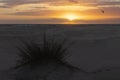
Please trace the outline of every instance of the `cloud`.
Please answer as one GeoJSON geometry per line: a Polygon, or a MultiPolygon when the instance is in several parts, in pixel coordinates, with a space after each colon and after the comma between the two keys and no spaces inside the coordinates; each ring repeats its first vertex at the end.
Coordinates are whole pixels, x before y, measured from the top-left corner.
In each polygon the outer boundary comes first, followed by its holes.
{"type": "Polygon", "coordinates": [[[38,3],[42,3],[46,2],[50,3],[54,2],[53,3],[55,2],[56,3],[64,1],[65,0],[59,0],[61,1],[57,0],[1,0],[0,2],[5,3],[6,3],[6,6],[12,7],[13,6],[25,4],[38,3]]]}
{"type": "Polygon", "coordinates": [[[120,18],[110,18],[106,19],[96,20],[77,20],[76,23],[78,23],[79,25],[79,23],[92,24],[120,24],[120,18]]]}
{"type": "Polygon", "coordinates": [[[6,6],[12,7],[11,6],[15,6],[15,5],[29,4],[29,3],[50,3],[55,5],[59,5],[60,3],[61,5],[65,3],[68,3],[68,2],[75,3],[75,4],[89,4],[90,5],[90,4],[93,5],[93,4],[98,4],[98,5],[110,5],[111,4],[111,5],[116,5],[120,3],[120,1],[116,2],[117,0],[114,1],[114,0],[112,1],[112,0],[109,1],[109,0],[0,0],[1,3],[6,3],[6,6]],[[107,2],[106,2],[107,1],[107,2]],[[61,4],[62,3],[62,4],[61,4]]]}
{"type": "Polygon", "coordinates": [[[65,5],[67,5],[71,3],[78,5],[83,5],[99,7],[103,7],[104,5],[104,7],[110,5],[108,6],[112,5],[110,6],[119,5],[120,5],[120,1],[116,2],[118,0],[113,1],[115,0],[111,1],[113,0],[108,1],[110,0],[0,0],[0,3],[4,3],[5,4],[1,6],[0,4],[1,9],[2,8],[8,8],[19,5],[28,4],[32,4],[45,3],[51,5],[57,6],[62,5],[60,6],[65,5]]]}
{"type": "Polygon", "coordinates": [[[8,15],[12,15],[23,16],[40,16],[38,17],[42,16],[42,17],[47,15],[47,18],[50,13],[51,14],[56,14],[52,11],[48,11],[50,10],[46,11],[32,11],[20,12],[12,13],[8,15]],[[49,14],[48,14],[48,13],[49,13],[49,14]]]}
{"type": "Polygon", "coordinates": [[[40,19],[26,20],[0,20],[0,24],[60,24],[66,22],[66,20],[64,19],[50,18],[48,19],[40,19]]]}
{"type": "Polygon", "coordinates": [[[97,9],[97,7],[87,6],[73,5],[56,5],[58,6],[54,5],[50,5],[49,3],[33,3],[29,4],[31,3],[27,4],[17,5],[11,8],[8,8],[4,9],[0,8],[1,11],[0,14],[13,14],[17,15],[18,12],[18,15],[21,14],[25,13],[25,16],[27,12],[29,15],[30,11],[32,13],[37,12],[35,13],[39,13],[40,10],[41,12],[48,11],[83,11],[91,9],[97,9]]]}
{"type": "Polygon", "coordinates": [[[78,1],[74,0],[67,0],[70,2],[75,3],[80,3],[78,1]]]}
{"type": "Polygon", "coordinates": [[[0,2],[0,8],[7,8],[6,3],[0,2]]]}
{"type": "MultiPolygon", "coordinates": [[[[60,24],[69,23],[69,21],[65,19],[53,18],[50,18],[46,19],[38,19],[24,20],[0,20],[0,24],[60,24]]],[[[82,24],[80,23],[87,24],[119,24],[120,22],[120,18],[110,18],[108,19],[94,20],[77,20],[73,22],[76,24],[82,24]]]]}
{"type": "Polygon", "coordinates": [[[99,3],[95,6],[102,7],[119,7],[120,9],[120,2],[101,2],[99,3]]]}

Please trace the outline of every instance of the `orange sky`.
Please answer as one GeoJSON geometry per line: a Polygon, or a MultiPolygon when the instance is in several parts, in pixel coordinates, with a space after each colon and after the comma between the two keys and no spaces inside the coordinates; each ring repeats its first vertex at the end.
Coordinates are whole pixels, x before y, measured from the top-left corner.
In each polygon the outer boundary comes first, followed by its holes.
{"type": "Polygon", "coordinates": [[[105,2],[102,0],[97,1],[91,0],[71,0],[35,0],[19,0],[21,1],[15,0],[0,0],[0,23],[7,24],[30,24],[28,23],[35,24],[62,24],[66,23],[81,24],[83,23],[88,24],[107,24],[111,23],[112,24],[116,24],[120,23],[120,2],[110,1],[112,2],[105,2]],[[104,10],[104,13],[102,13],[102,10],[104,10]]]}

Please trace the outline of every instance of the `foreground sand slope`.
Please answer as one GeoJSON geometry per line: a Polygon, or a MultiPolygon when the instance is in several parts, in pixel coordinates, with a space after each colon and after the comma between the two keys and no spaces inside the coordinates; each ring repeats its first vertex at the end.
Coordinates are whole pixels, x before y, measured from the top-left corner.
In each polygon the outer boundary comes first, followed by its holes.
{"type": "MultiPolygon", "coordinates": [[[[15,48],[16,44],[17,46],[21,46],[19,39],[27,39],[25,40],[33,39],[37,42],[40,42],[43,32],[47,32],[47,34],[56,38],[63,37],[64,39],[64,37],[74,42],[71,49],[70,49],[69,53],[71,56],[67,58],[66,58],[68,62],[72,63],[71,64],[76,66],[82,68],[87,71],[91,71],[96,70],[102,67],[107,66],[109,66],[108,67],[113,65],[119,67],[120,65],[120,28],[119,26],[117,27],[112,26],[104,27],[103,26],[99,27],[57,27],[38,27],[40,26],[34,27],[31,26],[27,27],[23,27],[23,25],[19,25],[21,26],[12,26],[0,27],[0,71],[1,74],[0,79],[3,80],[8,80],[11,78],[11,74],[13,74],[17,73],[18,78],[23,76],[19,74],[26,74],[31,75],[31,80],[33,75],[34,77],[37,73],[40,74],[42,74],[38,72],[41,72],[41,68],[37,68],[30,73],[32,71],[28,69],[23,70],[23,69],[19,71],[18,69],[17,71],[11,70],[13,71],[9,70],[8,69],[16,65],[16,54],[20,52],[15,48]],[[7,73],[6,75],[6,70],[8,70],[8,75],[7,73]],[[7,77],[4,77],[5,74],[5,76],[7,75],[7,77]],[[32,73],[35,72],[35,74],[32,73]],[[3,76],[4,78],[4,79],[2,78],[3,76]]],[[[54,76],[53,74],[54,77],[50,78],[56,79],[55,74],[58,74],[57,78],[63,79],[59,76],[62,75],[64,79],[68,78],[67,80],[71,79],[72,80],[76,80],[80,78],[84,78],[89,80],[104,80],[106,79],[115,80],[119,79],[120,70],[118,69],[113,69],[110,71],[105,71],[94,74],[86,74],[79,72],[80,71],[74,73],[74,76],[71,71],[72,70],[67,69],[62,67],[63,68],[57,68],[59,69],[55,72],[53,72],[54,76]],[[65,73],[65,75],[62,74],[65,73]]],[[[49,70],[46,71],[47,67],[42,71],[48,72],[49,70]]],[[[29,78],[30,77],[24,76],[27,78],[29,78]]]]}

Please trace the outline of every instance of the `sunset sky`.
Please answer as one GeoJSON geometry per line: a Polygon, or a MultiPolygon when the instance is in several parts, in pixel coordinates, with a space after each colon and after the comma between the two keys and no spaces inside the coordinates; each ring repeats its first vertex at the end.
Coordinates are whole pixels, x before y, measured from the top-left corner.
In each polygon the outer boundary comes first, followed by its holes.
{"type": "Polygon", "coordinates": [[[0,0],[0,23],[3,24],[116,24],[120,23],[120,0],[83,0],[0,0]],[[102,12],[103,10],[104,12],[104,13],[102,12]]]}

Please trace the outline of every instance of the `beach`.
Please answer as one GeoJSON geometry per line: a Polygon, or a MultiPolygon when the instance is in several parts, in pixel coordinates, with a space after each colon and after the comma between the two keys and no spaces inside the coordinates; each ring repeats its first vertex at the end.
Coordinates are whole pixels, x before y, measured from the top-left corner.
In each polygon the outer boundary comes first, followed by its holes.
{"type": "MultiPolygon", "coordinates": [[[[111,69],[115,67],[115,69],[119,67],[120,65],[119,60],[120,62],[120,25],[109,24],[109,25],[86,25],[61,25],[57,24],[47,25],[27,25],[22,24],[18,25],[13,24],[15,25],[10,24],[12,25],[0,25],[0,71],[2,72],[8,70],[16,65],[16,60],[18,59],[17,54],[19,51],[16,47],[16,46],[20,46],[19,47],[23,45],[21,41],[20,42],[21,39],[28,40],[32,40],[38,43],[40,43],[44,33],[49,37],[64,39],[64,38],[73,43],[68,51],[68,52],[70,56],[66,56],[66,60],[72,65],[85,70],[86,71],[91,72],[106,67],[104,68],[110,67],[111,69]]],[[[115,73],[117,74],[119,70],[115,71],[114,69],[113,71],[115,75],[115,73]]],[[[108,74],[107,71],[106,74],[108,74]]],[[[103,72],[102,75],[104,74],[103,72]]]]}

